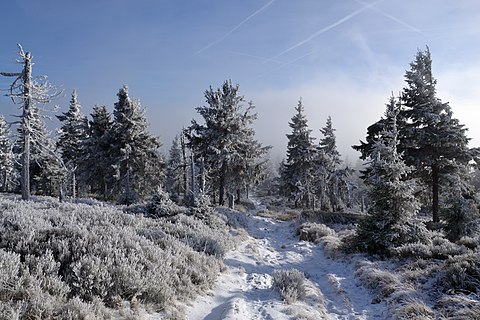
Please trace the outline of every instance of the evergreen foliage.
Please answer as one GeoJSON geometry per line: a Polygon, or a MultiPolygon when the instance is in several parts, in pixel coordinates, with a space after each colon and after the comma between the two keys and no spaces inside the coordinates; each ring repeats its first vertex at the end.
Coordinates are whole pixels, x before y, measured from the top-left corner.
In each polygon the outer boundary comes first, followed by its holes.
{"type": "Polygon", "coordinates": [[[226,191],[233,193],[237,192],[237,197],[246,192],[253,181],[261,172],[263,160],[261,158],[269,148],[261,145],[255,138],[255,133],[251,126],[258,116],[253,112],[254,106],[251,102],[244,108],[244,97],[238,94],[239,87],[232,85],[231,81],[225,81],[221,87],[214,91],[212,87],[204,93],[208,106],[197,107],[196,111],[203,117],[204,124],[199,124],[196,120],[192,120],[192,125],[188,128],[190,144],[195,154],[195,158],[201,161],[204,165],[212,187],[212,192],[215,198],[215,190],[217,190],[219,204],[224,205],[226,191]]]}
{"type": "Polygon", "coordinates": [[[81,111],[81,106],[78,101],[76,89],[72,93],[70,103],[69,110],[61,115],[57,115],[58,120],[62,123],[58,133],[58,139],[56,144],[60,151],[64,163],[69,170],[71,183],[70,184],[71,195],[75,198],[76,192],[76,176],[78,171],[82,170],[78,168],[81,163],[80,160],[82,158],[83,152],[84,140],[88,138],[87,134],[88,130],[88,123],[86,118],[81,111]]]}
{"type": "MultiPolygon", "coordinates": [[[[445,227],[448,234],[457,234],[459,230],[470,230],[478,218],[473,208],[478,206],[476,199],[471,196],[470,178],[471,162],[478,160],[478,149],[469,149],[466,133],[467,129],[454,117],[449,104],[441,101],[436,95],[436,80],[432,74],[432,60],[428,47],[425,51],[418,50],[414,61],[410,65],[411,69],[405,72],[406,85],[400,98],[401,104],[397,118],[398,132],[398,148],[408,166],[412,166],[413,170],[408,174],[408,179],[419,179],[423,186],[424,194],[417,194],[417,198],[423,198],[430,208],[433,222],[439,224],[441,212],[447,223],[445,227]],[[472,210],[467,213],[462,214],[465,218],[459,219],[458,214],[469,206],[472,210]],[[471,203],[467,206],[463,205],[457,206],[451,203],[471,203]],[[461,186],[453,181],[463,181],[461,186]],[[461,225],[462,221],[470,226],[461,225]]],[[[391,119],[386,116],[368,128],[366,141],[352,147],[361,152],[361,159],[367,159],[391,119]]],[[[367,177],[369,168],[363,172],[367,177]]]]}
{"type": "Polygon", "coordinates": [[[314,184],[314,163],[316,151],[313,143],[314,139],[311,135],[311,131],[308,127],[308,122],[304,113],[304,108],[300,99],[295,109],[296,113],[289,124],[292,130],[292,134],[287,134],[288,141],[287,148],[287,160],[282,164],[281,171],[281,193],[294,202],[295,206],[309,207],[313,204],[314,184]]]}
{"type": "Polygon", "coordinates": [[[113,168],[111,167],[110,150],[110,137],[109,133],[111,129],[112,125],[111,115],[105,106],[94,106],[88,128],[87,139],[83,140],[83,153],[81,161],[81,166],[83,169],[81,177],[85,184],[88,184],[92,193],[102,195],[105,200],[109,197],[109,193],[112,187],[113,181],[113,168]]]}
{"type": "Polygon", "coordinates": [[[404,180],[412,169],[406,165],[397,151],[398,137],[396,118],[398,112],[397,103],[393,97],[387,105],[386,117],[392,120],[389,127],[385,128],[382,134],[373,147],[370,157],[369,170],[364,182],[369,186],[369,193],[370,205],[367,216],[361,221],[357,229],[355,241],[360,250],[373,254],[389,255],[393,253],[393,249],[401,244],[426,241],[427,232],[424,226],[416,220],[415,216],[419,209],[419,204],[414,195],[414,187],[411,181],[404,180]]]}
{"type": "Polygon", "coordinates": [[[4,117],[0,114],[0,190],[3,192],[11,191],[14,186],[15,181],[14,160],[13,146],[11,140],[10,134],[10,130],[9,126],[4,117]]]}
{"type": "Polygon", "coordinates": [[[352,186],[349,177],[354,171],[348,168],[340,169],[341,162],[340,155],[337,149],[336,144],[335,130],[333,126],[331,117],[329,116],[326,122],[326,126],[319,131],[324,135],[320,141],[317,152],[315,162],[315,172],[316,196],[320,203],[320,209],[328,211],[337,211],[345,206],[345,204],[349,204],[349,198],[352,186]]]}
{"type": "Polygon", "coordinates": [[[400,132],[400,150],[403,151],[406,163],[415,167],[415,175],[431,186],[433,222],[439,222],[439,203],[440,187],[442,183],[442,177],[453,174],[458,175],[462,169],[473,159],[473,155],[467,145],[469,140],[466,136],[466,128],[455,119],[448,103],[444,103],[436,97],[436,80],[432,74],[432,62],[430,52],[428,48],[424,51],[418,51],[414,61],[410,64],[411,68],[405,75],[406,86],[401,97],[402,103],[401,118],[406,119],[404,127],[400,132]]]}
{"type": "Polygon", "coordinates": [[[151,135],[147,132],[148,124],[145,117],[145,113],[138,100],[131,99],[128,94],[128,86],[123,86],[117,95],[118,99],[114,106],[114,114],[113,124],[109,134],[112,147],[110,154],[113,165],[116,171],[115,176],[117,180],[116,187],[123,195],[122,202],[129,204],[138,196],[144,196],[150,194],[160,182],[163,177],[163,160],[158,151],[161,144],[158,138],[151,135]]]}

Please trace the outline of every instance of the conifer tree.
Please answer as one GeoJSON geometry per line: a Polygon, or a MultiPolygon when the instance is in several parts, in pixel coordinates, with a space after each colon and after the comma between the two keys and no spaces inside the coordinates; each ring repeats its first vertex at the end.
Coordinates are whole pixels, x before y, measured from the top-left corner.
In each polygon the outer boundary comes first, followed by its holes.
{"type": "Polygon", "coordinates": [[[114,119],[112,128],[110,131],[110,136],[112,143],[111,158],[116,171],[117,186],[123,193],[122,203],[131,204],[137,196],[145,196],[151,193],[158,185],[163,177],[163,160],[157,149],[161,146],[159,139],[153,136],[147,132],[148,126],[144,112],[138,100],[131,99],[128,94],[128,87],[124,86],[117,95],[118,99],[114,106],[114,119]]]}
{"type": "Polygon", "coordinates": [[[466,166],[473,158],[472,152],[467,145],[469,140],[466,136],[466,128],[455,119],[448,103],[442,102],[436,95],[436,80],[432,74],[432,62],[430,52],[428,48],[424,51],[418,51],[414,61],[410,64],[411,68],[405,75],[406,86],[401,97],[402,103],[401,117],[409,120],[405,122],[404,129],[400,131],[401,149],[404,153],[406,163],[415,167],[416,176],[420,177],[425,183],[431,185],[432,209],[433,222],[440,222],[439,205],[440,188],[442,176],[450,174],[459,174],[461,167],[466,166]]]}
{"type": "Polygon", "coordinates": [[[304,114],[304,108],[300,99],[295,109],[296,113],[289,124],[292,129],[292,133],[287,135],[288,140],[287,149],[287,158],[282,167],[281,174],[281,192],[290,199],[294,201],[295,206],[299,206],[308,207],[313,205],[314,181],[314,164],[316,153],[313,143],[314,139],[311,135],[311,131],[308,127],[308,122],[304,114]]]}
{"type": "Polygon", "coordinates": [[[340,154],[337,149],[336,144],[335,130],[333,126],[331,117],[329,116],[326,122],[326,126],[320,130],[323,136],[319,143],[315,167],[315,177],[316,181],[317,197],[320,201],[320,205],[321,209],[325,210],[329,209],[335,211],[341,206],[343,202],[341,198],[342,193],[340,191],[343,185],[347,186],[347,181],[349,170],[340,170],[339,166],[342,162],[340,158],[340,154]]]}
{"type": "Polygon", "coordinates": [[[202,160],[209,177],[212,188],[218,191],[218,203],[224,205],[226,191],[233,192],[249,185],[248,173],[255,173],[249,170],[256,166],[260,156],[266,153],[269,147],[264,147],[254,139],[255,132],[251,127],[257,115],[253,113],[254,106],[250,103],[247,108],[244,108],[244,97],[238,94],[239,87],[232,85],[231,81],[225,81],[222,87],[215,90],[211,88],[204,93],[208,106],[196,107],[197,112],[205,119],[203,125],[192,119],[192,125],[188,128],[190,144],[195,154],[195,159],[202,160]]]}
{"type": "MultiPolygon", "coordinates": [[[[417,178],[426,186],[428,191],[425,197],[428,201],[431,209],[433,222],[437,224],[440,220],[440,207],[442,194],[444,201],[455,188],[449,181],[456,181],[451,176],[460,175],[462,180],[468,180],[464,172],[468,172],[470,162],[478,159],[478,150],[468,148],[468,139],[466,135],[466,128],[455,119],[449,104],[441,101],[436,95],[436,80],[432,74],[432,60],[428,48],[424,51],[418,51],[414,61],[410,64],[411,69],[405,72],[405,80],[407,84],[400,98],[401,106],[397,118],[398,130],[399,150],[403,155],[406,164],[414,168],[409,175],[410,179],[417,178]]],[[[361,144],[352,147],[362,153],[361,158],[366,159],[387,124],[391,119],[383,118],[368,128],[366,142],[361,141],[361,144]]]]}
{"type": "Polygon", "coordinates": [[[57,116],[62,125],[59,131],[59,135],[57,143],[57,147],[60,151],[64,162],[69,171],[71,182],[70,188],[72,197],[76,198],[76,177],[79,170],[80,160],[82,156],[83,148],[83,142],[87,137],[87,120],[81,111],[81,106],[78,100],[76,91],[74,90],[71,97],[69,109],[68,111],[57,116]]]}
{"type": "Polygon", "coordinates": [[[12,190],[14,179],[14,155],[12,149],[13,148],[10,135],[10,128],[3,115],[0,115],[0,190],[3,192],[13,191],[12,190]]]}
{"type": "Polygon", "coordinates": [[[407,243],[411,243],[426,240],[427,231],[423,225],[415,220],[415,216],[419,209],[419,204],[414,195],[414,186],[411,181],[406,181],[405,178],[413,168],[407,166],[397,151],[398,135],[396,120],[398,109],[396,100],[392,97],[386,111],[386,118],[393,121],[386,125],[380,136],[376,141],[369,157],[369,170],[365,177],[365,182],[369,187],[369,197],[370,205],[367,216],[357,226],[355,242],[361,250],[373,254],[389,255],[393,253],[394,247],[407,243]]]}
{"type": "Polygon", "coordinates": [[[186,190],[183,189],[183,174],[182,170],[184,166],[183,165],[182,152],[180,144],[180,135],[176,135],[172,141],[172,145],[169,151],[169,155],[167,164],[166,169],[166,180],[165,187],[167,192],[169,192],[171,199],[176,202],[180,202],[179,201],[183,193],[184,195],[186,190]]]}
{"type": "Polygon", "coordinates": [[[81,167],[86,169],[82,173],[81,178],[85,184],[88,184],[92,193],[102,195],[104,200],[108,199],[113,183],[113,178],[114,172],[112,166],[112,162],[110,154],[111,141],[110,131],[112,127],[112,122],[111,115],[105,106],[95,106],[89,122],[87,139],[83,141],[83,151],[81,161],[81,167]]]}

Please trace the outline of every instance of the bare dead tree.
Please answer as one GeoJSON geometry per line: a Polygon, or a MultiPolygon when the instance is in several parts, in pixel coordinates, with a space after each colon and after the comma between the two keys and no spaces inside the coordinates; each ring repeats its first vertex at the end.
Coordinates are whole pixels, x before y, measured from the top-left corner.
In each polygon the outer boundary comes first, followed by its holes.
{"type": "Polygon", "coordinates": [[[62,94],[57,88],[49,83],[46,76],[32,77],[32,56],[30,52],[25,52],[20,44],[17,44],[19,50],[17,62],[23,66],[22,71],[18,73],[0,72],[0,75],[8,77],[14,77],[15,79],[12,83],[6,95],[12,99],[13,103],[19,105],[22,112],[20,119],[21,130],[22,134],[21,139],[21,178],[22,200],[30,200],[30,146],[33,133],[31,123],[33,115],[32,108],[35,103],[49,103],[54,98],[62,94]]]}

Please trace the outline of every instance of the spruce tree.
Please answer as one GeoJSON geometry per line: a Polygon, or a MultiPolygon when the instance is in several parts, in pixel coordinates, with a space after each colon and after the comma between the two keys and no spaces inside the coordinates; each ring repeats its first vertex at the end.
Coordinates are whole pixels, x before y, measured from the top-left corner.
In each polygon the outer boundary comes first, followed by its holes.
{"type": "Polygon", "coordinates": [[[72,197],[76,198],[76,177],[79,170],[80,160],[83,153],[83,142],[87,137],[87,120],[81,111],[81,106],[78,100],[76,91],[74,90],[71,97],[69,109],[68,111],[56,116],[62,125],[58,132],[59,136],[57,142],[57,148],[59,148],[62,158],[66,166],[69,170],[70,180],[70,188],[72,197]]]}
{"type": "Polygon", "coordinates": [[[183,165],[182,152],[180,144],[180,135],[176,135],[173,140],[171,147],[169,151],[169,155],[166,168],[166,181],[165,185],[166,191],[170,193],[170,198],[174,201],[178,203],[183,193],[184,195],[186,190],[183,190],[183,185],[182,181],[183,177],[183,171],[182,173],[183,165]]]}
{"type": "Polygon", "coordinates": [[[369,188],[368,192],[370,204],[367,215],[359,224],[356,231],[355,241],[360,250],[373,254],[388,255],[392,254],[395,247],[407,243],[412,243],[426,240],[427,231],[421,223],[416,221],[415,216],[419,209],[419,204],[414,195],[414,186],[412,182],[404,180],[413,169],[406,165],[397,151],[398,135],[396,120],[398,109],[396,100],[392,97],[386,111],[386,118],[393,120],[385,128],[373,146],[370,156],[369,169],[364,179],[369,188]]]}
{"type": "Polygon", "coordinates": [[[114,172],[112,166],[112,160],[110,154],[112,136],[111,138],[110,132],[113,123],[110,114],[105,106],[95,106],[89,122],[87,139],[83,141],[83,151],[81,161],[81,167],[85,169],[80,177],[85,183],[89,185],[91,192],[102,196],[104,200],[108,199],[113,183],[113,178],[114,172]]]}
{"type": "Polygon", "coordinates": [[[252,182],[248,180],[250,174],[256,173],[251,170],[258,166],[260,157],[269,149],[254,139],[255,133],[251,127],[256,117],[253,104],[249,103],[248,107],[244,107],[244,97],[238,94],[239,86],[233,86],[231,81],[225,81],[222,86],[216,90],[211,88],[204,93],[208,106],[197,107],[196,111],[205,119],[203,125],[192,119],[192,124],[188,129],[190,144],[194,153],[195,158],[204,164],[206,172],[210,178],[210,184],[212,188],[212,194],[215,198],[215,188],[217,191],[219,204],[224,205],[226,191],[233,193],[240,190],[244,190],[252,182]]]}
{"type": "Polygon", "coordinates": [[[14,180],[14,155],[12,149],[13,148],[10,135],[10,128],[3,115],[0,115],[0,191],[5,192],[12,191],[14,180]]]}
{"type": "Polygon", "coordinates": [[[351,169],[340,169],[339,167],[342,162],[340,158],[340,154],[337,149],[336,144],[335,130],[333,126],[331,117],[329,116],[326,122],[326,126],[320,130],[323,136],[319,144],[315,167],[315,175],[316,181],[317,197],[320,201],[320,208],[323,210],[328,210],[337,211],[346,201],[345,190],[348,183],[348,177],[351,173],[351,169]]]}
{"type": "Polygon", "coordinates": [[[117,95],[118,99],[114,106],[114,118],[113,125],[110,131],[110,136],[112,143],[111,158],[116,171],[117,187],[123,194],[122,203],[130,204],[139,196],[147,196],[158,186],[163,178],[163,159],[157,150],[161,145],[159,139],[147,132],[148,124],[146,119],[144,110],[142,109],[139,101],[130,98],[128,92],[128,87],[124,86],[117,95]]]}
{"type": "Polygon", "coordinates": [[[304,108],[300,99],[295,109],[296,113],[292,118],[289,124],[292,130],[292,134],[287,134],[288,141],[287,148],[287,158],[282,167],[281,174],[281,192],[294,202],[295,206],[299,206],[308,207],[314,204],[313,194],[314,192],[314,163],[316,155],[316,151],[314,145],[314,139],[311,135],[311,129],[309,129],[307,119],[304,113],[304,108]]]}
{"type": "Polygon", "coordinates": [[[425,183],[431,185],[431,195],[432,201],[431,206],[433,222],[440,222],[439,207],[442,179],[444,175],[458,174],[462,167],[467,165],[474,157],[467,145],[469,140],[466,136],[466,128],[455,119],[448,103],[442,102],[436,95],[436,80],[432,74],[432,62],[430,52],[428,48],[424,51],[418,51],[415,60],[410,64],[411,68],[405,75],[406,86],[401,97],[402,103],[401,117],[409,120],[405,122],[404,129],[400,131],[401,149],[404,153],[406,163],[415,167],[416,176],[420,177],[425,183]]]}

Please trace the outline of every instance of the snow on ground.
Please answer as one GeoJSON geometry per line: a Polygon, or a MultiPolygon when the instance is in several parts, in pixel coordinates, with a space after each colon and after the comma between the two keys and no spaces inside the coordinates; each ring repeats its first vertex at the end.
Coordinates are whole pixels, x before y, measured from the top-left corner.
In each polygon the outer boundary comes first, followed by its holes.
{"type": "Polygon", "coordinates": [[[256,211],[252,211],[248,220],[248,238],[235,249],[229,252],[225,259],[226,271],[220,275],[214,288],[205,296],[198,297],[191,306],[187,307],[187,319],[193,320],[200,319],[210,320],[229,319],[386,319],[386,308],[383,303],[372,304],[373,296],[355,280],[353,267],[351,263],[334,261],[324,256],[323,250],[320,246],[299,240],[292,222],[275,221],[271,219],[255,216],[256,211]],[[272,288],[272,273],[274,269],[289,269],[294,268],[305,273],[307,280],[307,296],[305,300],[289,305],[283,303],[280,294],[272,288]]]}

